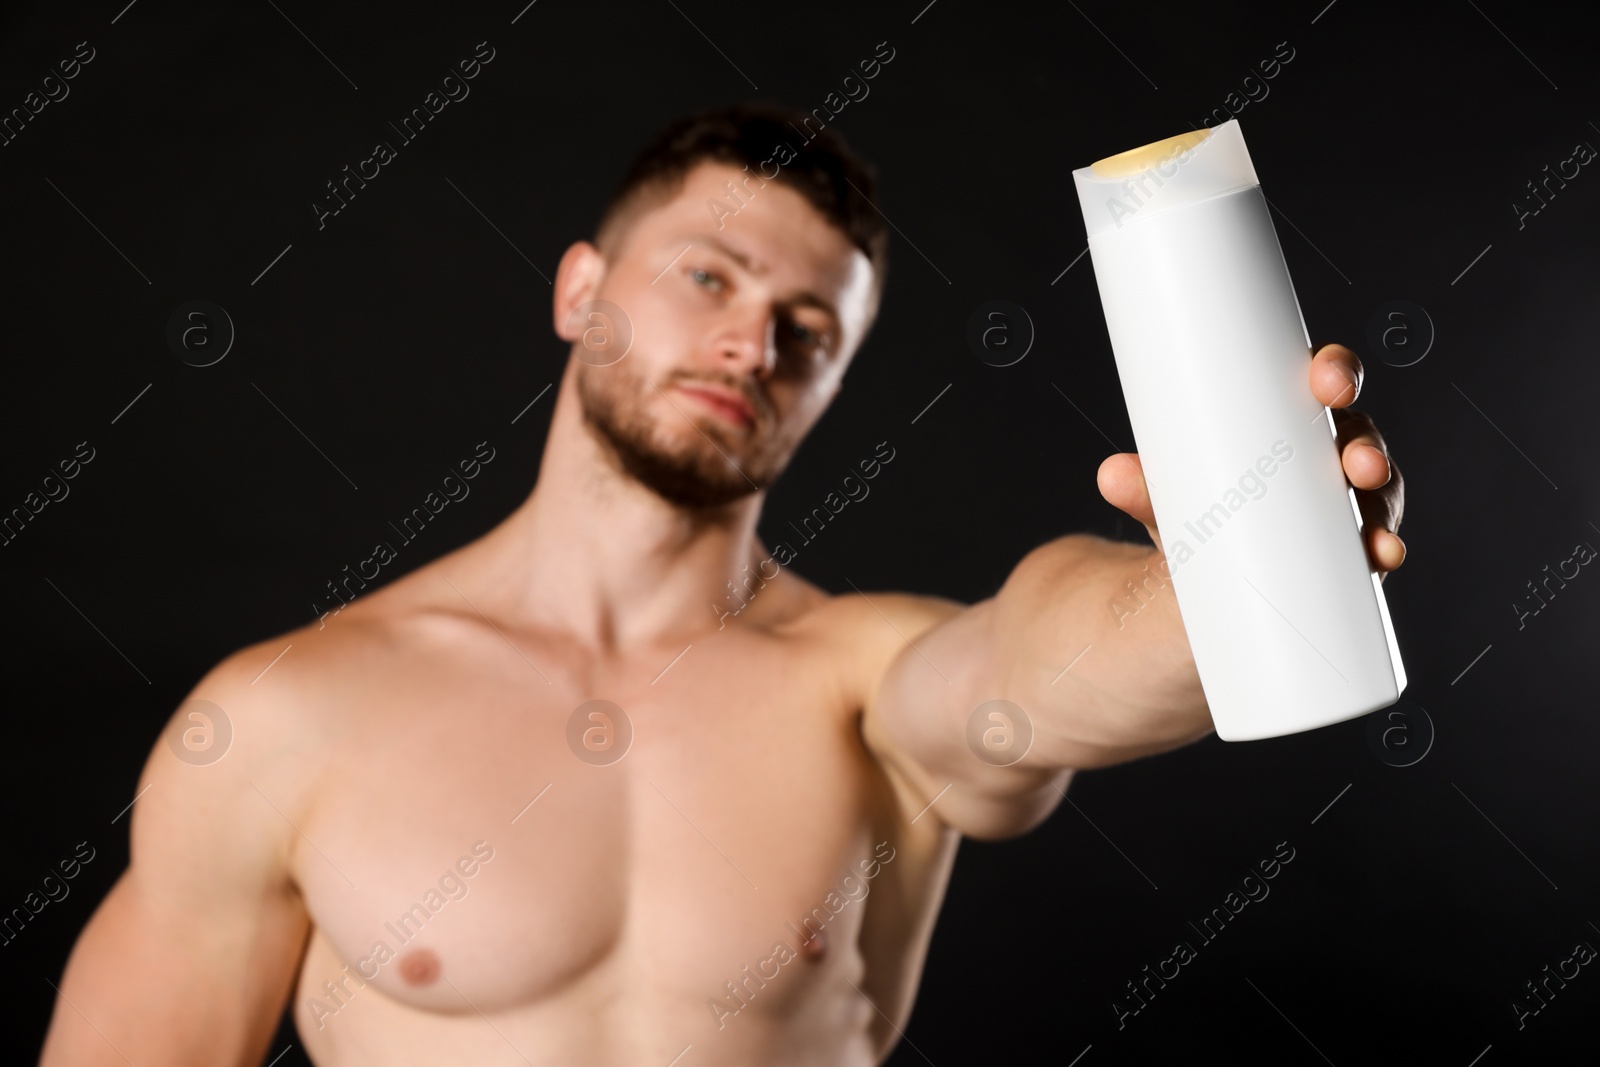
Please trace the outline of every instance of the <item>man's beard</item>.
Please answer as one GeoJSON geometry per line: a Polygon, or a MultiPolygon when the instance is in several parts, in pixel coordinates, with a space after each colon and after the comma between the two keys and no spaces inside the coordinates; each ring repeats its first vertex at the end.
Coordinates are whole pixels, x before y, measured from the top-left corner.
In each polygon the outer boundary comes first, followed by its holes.
{"type": "Polygon", "coordinates": [[[674,443],[657,431],[645,406],[658,392],[631,369],[634,365],[625,360],[603,367],[579,365],[577,387],[584,420],[624,472],[667,501],[681,507],[706,509],[723,506],[771,485],[782,471],[792,443],[773,434],[775,423],[770,404],[734,379],[675,374],[664,383],[660,395],[678,410],[665,417],[685,420],[693,431],[683,443],[674,443]],[[714,382],[741,393],[755,410],[755,420],[747,433],[744,459],[738,459],[739,448],[720,425],[702,429],[679,399],[668,395],[665,386],[692,381],[714,382]]]}

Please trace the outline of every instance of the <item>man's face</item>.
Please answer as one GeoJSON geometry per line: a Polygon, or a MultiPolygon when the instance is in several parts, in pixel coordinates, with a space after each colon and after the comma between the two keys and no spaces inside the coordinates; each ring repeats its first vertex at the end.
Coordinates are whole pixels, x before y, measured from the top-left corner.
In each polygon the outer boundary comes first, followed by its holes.
{"type": "MultiPolygon", "coordinates": [[[[632,340],[625,356],[613,364],[592,345],[576,348],[578,394],[586,422],[624,471],[681,507],[724,505],[772,484],[832,397],[873,316],[873,270],[865,254],[798,193],[780,183],[761,181],[725,164],[703,163],[689,172],[675,198],[634,216],[607,266],[597,265],[587,244],[573,247],[597,278],[593,285],[574,284],[562,336],[583,344],[583,331],[601,320],[582,315],[584,301],[605,299],[622,310],[632,326],[632,340]]],[[[558,281],[557,316],[563,315],[564,294],[558,281]]]]}

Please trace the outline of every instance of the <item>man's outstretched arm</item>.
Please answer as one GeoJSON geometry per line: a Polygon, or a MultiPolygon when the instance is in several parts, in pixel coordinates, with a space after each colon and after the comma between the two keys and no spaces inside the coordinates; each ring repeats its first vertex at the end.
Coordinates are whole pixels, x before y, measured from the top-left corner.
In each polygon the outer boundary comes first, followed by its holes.
{"type": "Polygon", "coordinates": [[[1152,548],[1074,533],[1029,552],[996,595],[963,610],[918,598],[873,596],[874,603],[912,643],[894,658],[862,716],[865,743],[884,763],[905,777],[931,813],[966,836],[990,840],[1020,834],[1041,822],[1061,800],[1073,770],[1101,767],[1170,749],[1200,738],[1213,728],[1170,586],[1119,629],[1107,604],[1126,595],[1124,580],[1141,580],[1147,563],[1154,573],[1162,556],[1152,548]],[[998,731],[996,758],[1032,729],[1025,756],[1007,767],[984,761],[971,747],[968,723],[981,704],[1001,698],[1023,708],[1027,723],[980,717],[978,732],[998,731]]]}
{"type": "MultiPolygon", "coordinates": [[[[974,838],[999,838],[1023,832],[1044,819],[1061,799],[1073,770],[1101,767],[1180,747],[1212,732],[1212,722],[1165,566],[1161,542],[1136,454],[1117,454],[1102,463],[1098,485],[1108,500],[1145,524],[1154,548],[1076,533],[1045,544],[1024,557],[995,596],[965,609],[917,598],[884,598],[878,605],[913,642],[894,658],[866,708],[861,729],[869,748],[910,783],[946,824],[974,838]],[[1022,707],[1033,737],[1025,755],[1008,767],[983,760],[968,743],[969,719],[980,705],[999,698],[1022,707]],[[1130,581],[1140,596],[1129,599],[1130,581]]],[[[1363,535],[1373,569],[1382,574],[1400,565],[1405,550],[1395,533],[1403,504],[1401,480],[1369,418],[1344,410],[1358,393],[1362,366],[1350,350],[1332,344],[1317,352],[1309,367],[1313,395],[1334,410],[1342,462],[1363,516],[1363,535]]],[[[1004,720],[983,720],[981,729],[1008,730],[1004,720]]]]}

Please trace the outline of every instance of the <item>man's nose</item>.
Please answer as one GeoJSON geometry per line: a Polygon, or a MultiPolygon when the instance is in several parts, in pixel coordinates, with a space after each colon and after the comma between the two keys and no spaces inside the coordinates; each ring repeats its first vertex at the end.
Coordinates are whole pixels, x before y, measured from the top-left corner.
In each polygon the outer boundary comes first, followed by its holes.
{"type": "Polygon", "coordinates": [[[749,309],[735,314],[720,326],[715,343],[716,352],[722,365],[727,369],[760,377],[768,376],[776,366],[776,319],[767,309],[749,309]]]}

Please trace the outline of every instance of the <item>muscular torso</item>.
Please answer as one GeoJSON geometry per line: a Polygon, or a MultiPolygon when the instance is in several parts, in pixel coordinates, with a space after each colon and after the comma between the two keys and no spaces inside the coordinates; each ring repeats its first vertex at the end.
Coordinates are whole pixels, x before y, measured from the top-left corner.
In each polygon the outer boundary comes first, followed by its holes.
{"type": "Polygon", "coordinates": [[[913,819],[918,805],[865,748],[858,725],[864,692],[904,641],[875,614],[844,607],[788,574],[761,592],[767,609],[718,630],[712,623],[681,643],[601,656],[553,628],[492,623],[452,591],[435,564],[294,637],[295,649],[263,679],[298,695],[299,742],[268,763],[257,786],[296,828],[288,862],[312,926],[292,1006],[307,1051],[317,1064],[662,1064],[875,1064],[904,1023],[957,843],[935,818],[913,819]],[[569,743],[569,717],[594,698],[620,706],[628,723],[588,720],[589,746],[569,743]],[[633,739],[619,760],[613,746],[630,725],[633,739]]]}

